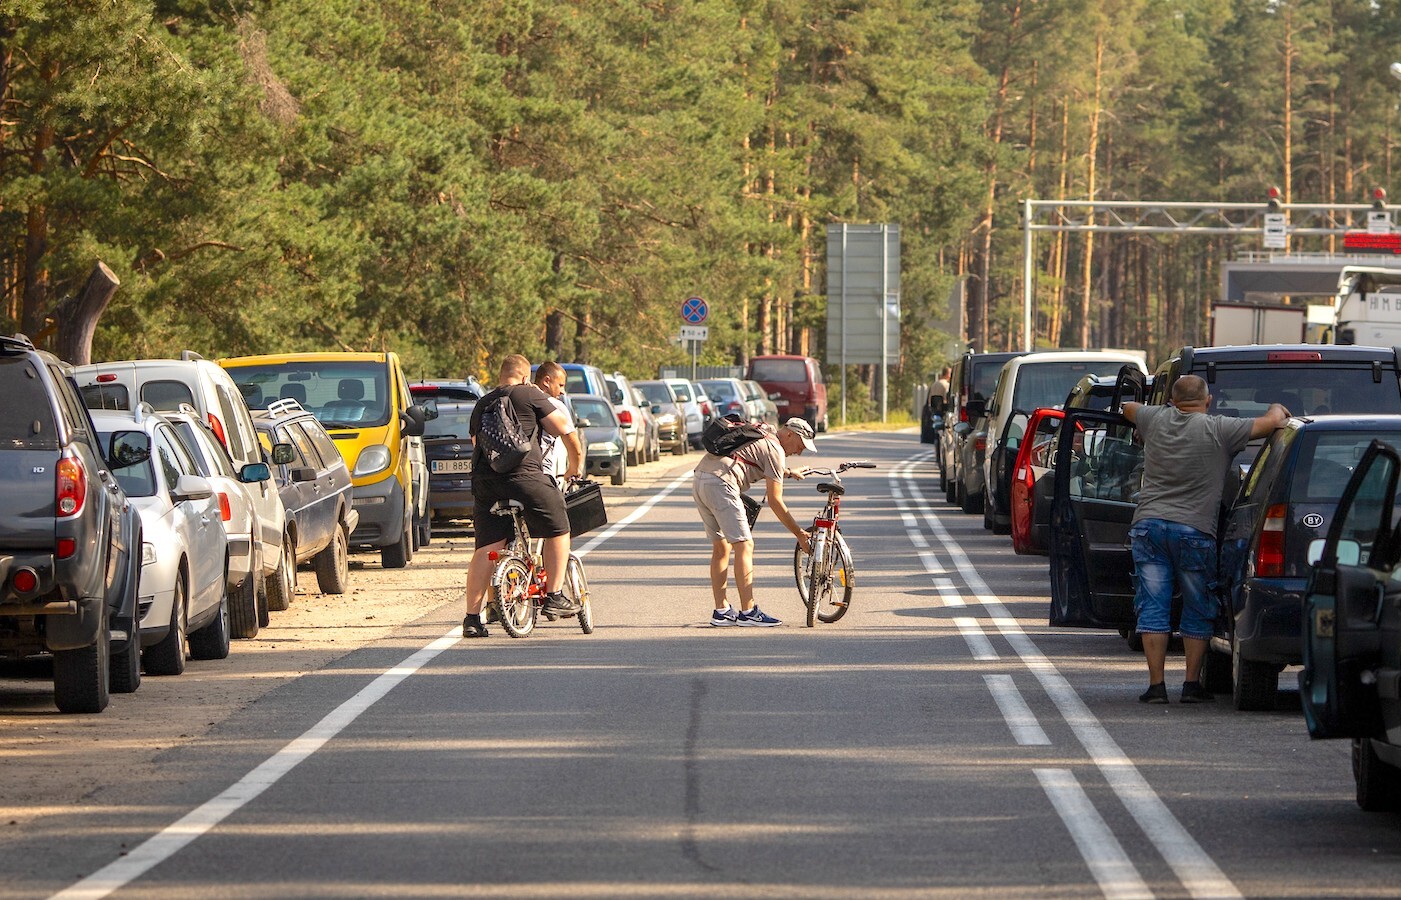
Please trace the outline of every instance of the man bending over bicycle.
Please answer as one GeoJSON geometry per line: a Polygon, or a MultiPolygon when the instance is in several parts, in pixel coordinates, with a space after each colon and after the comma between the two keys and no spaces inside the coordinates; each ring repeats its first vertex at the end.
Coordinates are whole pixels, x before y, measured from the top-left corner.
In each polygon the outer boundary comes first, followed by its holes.
{"type": "Polygon", "coordinates": [[[530,382],[530,363],[523,355],[510,355],[501,364],[497,388],[477,402],[468,431],[475,437],[481,428],[481,413],[489,402],[506,393],[525,432],[534,437],[531,450],[517,468],[507,473],[495,473],[480,451],[480,443],[474,455],[473,476],[475,550],[469,564],[466,582],[466,614],[463,624],[463,637],[484,637],[488,634],[480,615],[490,584],[493,567],[489,554],[504,549],[515,532],[510,519],[490,513],[497,500],[516,500],[524,506],[523,515],[533,537],[543,538],[543,556],[547,574],[547,595],[541,608],[558,615],[572,615],[581,608],[561,594],[570,548],[569,524],[563,495],[543,470],[539,438],[542,432],[556,436],[567,450],[566,480],[582,476],[585,459],[577,432],[571,428],[567,412],[556,407],[550,397],[530,382]]]}
{"type": "Polygon", "coordinates": [[[805,552],[811,552],[809,536],[792,515],[782,498],[782,480],[785,476],[801,479],[807,472],[787,469],[787,456],[814,449],[812,427],[803,418],[790,418],[776,433],[743,446],[728,458],[707,453],[693,472],[693,498],[712,543],[710,578],[714,605],[711,626],[778,626],[781,621],[760,611],[753,599],[753,537],[741,496],[760,476],[765,480],[767,501],[779,521],[795,536],[805,552]],[[738,614],[730,605],[726,596],[731,553],[734,558],[735,581],[741,606],[738,614]]]}

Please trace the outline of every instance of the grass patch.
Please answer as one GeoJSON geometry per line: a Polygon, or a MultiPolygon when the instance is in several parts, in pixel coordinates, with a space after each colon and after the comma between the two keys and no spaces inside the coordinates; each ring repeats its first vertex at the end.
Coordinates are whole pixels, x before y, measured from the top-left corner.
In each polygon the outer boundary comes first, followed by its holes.
{"type": "Polygon", "coordinates": [[[918,427],[919,423],[906,411],[890,413],[886,422],[876,420],[860,422],[850,421],[845,425],[841,425],[831,422],[828,429],[832,432],[857,431],[900,431],[918,427]]]}

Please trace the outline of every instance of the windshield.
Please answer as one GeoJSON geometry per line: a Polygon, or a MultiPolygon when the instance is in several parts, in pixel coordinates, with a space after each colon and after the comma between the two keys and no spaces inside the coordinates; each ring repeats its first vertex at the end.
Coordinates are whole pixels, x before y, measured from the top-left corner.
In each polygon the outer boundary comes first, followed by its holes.
{"type": "Polygon", "coordinates": [[[975,362],[971,398],[973,400],[986,400],[990,398],[995,386],[999,373],[1007,360],[992,362],[975,362]]]}
{"type": "Polygon", "coordinates": [[[465,440],[469,438],[469,427],[472,411],[475,407],[475,402],[447,402],[439,401],[437,405],[438,417],[427,422],[425,426],[424,439],[452,439],[465,440]]]}
{"type": "Polygon", "coordinates": [[[693,400],[692,392],[688,384],[676,383],[670,384],[678,402],[687,403],[693,400]]]}
{"type": "Polygon", "coordinates": [[[612,407],[604,400],[581,396],[573,396],[571,400],[571,404],[578,419],[582,422],[586,421],[589,426],[607,426],[615,424],[612,407]]]}
{"type": "Polygon", "coordinates": [[[711,399],[727,401],[738,398],[738,394],[733,384],[729,382],[706,380],[699,383],[711,399]]]}
{"type": "Polygon", "coordinates": [[[1372,367],[1329,368],[1317,365],[1295,366],[1273,363],[1268,366],[1247,368],[1217,367],[1215,380],[1208,385],[1213,400],[1209,413],[1242,418],[1255,418],[1265,413],[1271,403],[1282,403],[1292,415],[1305,416],[1329,414],[1401,414],[1401,396],[1394,372],[1384,371],[1380,382],[1373,381],[1372,367]]]}
{"type": "Polygon", "coordinates": [[[1029,411],[1042,407],[1056,406],[1064,403],[1066,396],[1079,380],[1086,375],[1115,375],[1127,363],[1121,360],[1079,361],[1061,361],[1030,363],[1021,366],[1017,373],[1011,409],[1029,411]]]}
{"type": "Polygon", "coordinates": [[[266,409],[269,403],[281,399],[294,399],[305,409],[313,413],[327,429],[381,426],[388,424],[390,415],[389,392],[390,388],[389,371],[386,363],[377,361],[351,362],[336,361],[316,362],[299,361],[280,364],[230,367],[228,371],[240,389],[250,409],[266,409]]]}
{"type": "Polygon", "coordinates": [[[665,384],[656,382],[643,382],[633,385],[642,392],[649,404],[672,404],[674,400],[665,384]]]}
{"type": "Polygon", "coordinates": [[[804,383],[808,381],[806,362],[800,359],[756,359],[751,361],[750,377],[755,381],[768,382],[781,382],[804,383]]]}

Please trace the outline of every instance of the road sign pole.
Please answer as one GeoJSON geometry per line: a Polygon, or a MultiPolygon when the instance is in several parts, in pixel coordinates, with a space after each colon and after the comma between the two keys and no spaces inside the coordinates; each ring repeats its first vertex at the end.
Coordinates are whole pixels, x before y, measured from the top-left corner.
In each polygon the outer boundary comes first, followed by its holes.
{"type": "Polygon", "coordinates": [[[841,230],[842,254],[840,304],[841,342],[839,383],[841,387],[841,414],[843,427],[847,424],[847,368],[846,359],[847,337],[846,333],[847,289],[847,224],[842,223],[841,230]]]}
{"type": "Polygon", "coordinates": [[[881,227],[882,241],[881,336],[881,365],[880,369],[881,385],[881,423],[887,422],[887,413],[888,359],[889,351],[888,342],[889,294],[889,226],[883,223],[881,227]]]}

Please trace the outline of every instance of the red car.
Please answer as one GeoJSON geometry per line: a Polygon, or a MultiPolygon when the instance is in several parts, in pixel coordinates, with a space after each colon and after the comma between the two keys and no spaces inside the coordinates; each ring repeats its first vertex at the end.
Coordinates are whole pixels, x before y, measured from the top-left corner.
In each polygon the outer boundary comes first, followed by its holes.
{"type": "MultiPolygon", "coordinates": [[[[1033,412],[1015,461],[1011,486],[1011,534],[1014,551],[1018,554],[1047,555],[1045,540],[1048,516],[1043,516],[1038,528],[1035,515],[1037,496],[1037,482],[1051,471],[1048,452],[1064,414],[1059,408],[1039,408],[1033,412]]],[[[1047,493],[1051,482],[1042,481],[1041,493],[1047,493]]]]}

